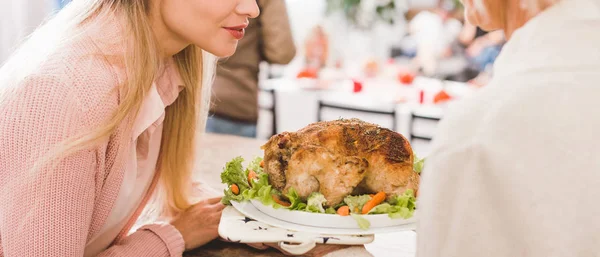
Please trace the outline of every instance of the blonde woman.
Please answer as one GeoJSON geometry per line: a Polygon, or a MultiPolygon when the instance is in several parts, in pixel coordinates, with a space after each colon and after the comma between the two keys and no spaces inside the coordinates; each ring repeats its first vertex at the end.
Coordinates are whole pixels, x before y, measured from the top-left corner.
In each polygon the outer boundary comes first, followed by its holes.
{"type": "Polygon", "coordinates": [[[597,203],[600,198],[600,169],[598,135],[600,121],[598,98],[600,94],[600,0],[464,0],[468,21],[486,30],[503,29],[508,40],[494,66],[493,79],[479,93],[453,107],[440,125],[431,155],[426,161],[419,202],[418,257],[568,256],[597,256],[600,251],[600,208],[597,203]]]}
{"type": "Polygon", "coordinates": [[[215,61],[211,54],[221,57],[233,54],[250,18],[257,17],[259,10],[254,0],[76,0],[32,35],[0,70],[0,220],[0,256],[181,256],[184,250],[197,247],[215,239],[222,206],[218,197],[197,203],[192,197],[191,178],[195,133],[204,127],[210,87],[215,61]],[[133,233],[128,233],[150,198],[157,199],[165,223],[144,226],[133,233]]]}

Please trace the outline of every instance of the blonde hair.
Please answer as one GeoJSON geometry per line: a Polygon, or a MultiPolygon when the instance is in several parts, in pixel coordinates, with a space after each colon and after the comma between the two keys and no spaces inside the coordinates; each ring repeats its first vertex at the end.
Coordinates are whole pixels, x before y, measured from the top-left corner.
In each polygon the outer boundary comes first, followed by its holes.
{"type": "MultiPolygon", "coordinates": [[[[150,8],[148,0],[76,0],[66,7],[33,34],[13,55],[0,71],[0,76],[15,76],[13,81],[21,80],[31,73],[54,51],[58,51],[63,44],[81,32],[81,25],[107,12],[119,13],[127,17],[127,29],[134,40],[125,51],[124,61],[127,80],[119,86],[122,92],[120,104],[104,125],[68,139],[61,143],[39,162],[47,165],[81,150],[89,149],[108,139],[123,122],[132,122],[131,115],[136,116],[146,95],[155,79],[154,74],[158,73],[160,60],[159,53],[148,16],[150,8]],[[27,59],[26,65],[19,60],[27,59]]],[[[184,86],[175,102],[166,109],[161,147],[157,166],[160,176],[157,195],[161,215],[169,216],[186,209],[192,204],[191,189],[193,162],[196,135],[204,129],[209,106],[210,88],[214,75],[216,58],[193,44],[174,56],[177,69],[181,76],[184,86]]]]}

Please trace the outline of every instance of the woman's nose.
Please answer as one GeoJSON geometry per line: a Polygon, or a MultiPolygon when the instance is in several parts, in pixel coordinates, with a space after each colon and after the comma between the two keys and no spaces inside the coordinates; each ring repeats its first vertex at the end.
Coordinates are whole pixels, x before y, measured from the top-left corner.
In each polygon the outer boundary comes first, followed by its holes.
{"type": "Polygon", "coordinates": [[[238,5],[236,9],[236,12],[241,15],[244,15],[250,18],[256,18],[260,13],[260,11],[256,0],[241,0],[238,5]]]}

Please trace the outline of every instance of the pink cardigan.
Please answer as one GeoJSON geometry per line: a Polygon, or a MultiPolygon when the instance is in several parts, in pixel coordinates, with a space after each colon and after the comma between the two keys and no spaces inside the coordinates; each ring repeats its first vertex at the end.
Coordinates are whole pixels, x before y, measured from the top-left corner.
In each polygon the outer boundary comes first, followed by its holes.
{"type": "MultiPolygon", "coordinates": [[[[93,148],[78,152],[62,161],[55,169],[34,173],[28,172],[35,161],[57,143],[79,132],[102,124],[120,103],[118,90],[114,90],[125,78],[122,61],[124,36],[115,19],[97,19],[85,27],[89,29],[67,45],[51,55],[33,74],[17,81],[9,76],[0,77],[0,88],[8,84],[17,84],[16,88],[0,105],[0,256],[82,256],[87,242],[96,235],[103,226],[119,193],[127,160],[132,129],[127,128],[125,123],[105,142],[93,148]]],[[[130,235],[125,236],[139,216],[156,184],[156,176],[143,201],[116,241],[98,256],[181,256],[184,250],[184,242],[178,230],[168,224],[158,224],[146,225],[130,235]]],[[[156,82],[157,90],[165,104],[173,103],[179,92],[178,73],[174,77],[160,76],[156,82]]]]}

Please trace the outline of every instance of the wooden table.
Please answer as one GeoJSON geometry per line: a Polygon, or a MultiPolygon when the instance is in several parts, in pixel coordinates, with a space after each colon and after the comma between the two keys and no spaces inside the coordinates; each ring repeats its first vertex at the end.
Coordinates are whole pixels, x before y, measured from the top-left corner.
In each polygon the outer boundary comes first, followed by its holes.
{"type": "Polygon", "coordinates": [[[183,257],[220,257],[224,256],[249,257],[272,257],[270,256],[278,257],[282,257],[287,256],[275,249],[258,250],[243,244],[230,243],[219,241],[214,241],[198,249],[185,253],[183,257]]]}
{"type": "MultiPolygon", "coordinates": [[[[220,175],[226,162],[238,156],[242,156],[245,160],[250,160],[258,156],[262,156],[262,151],[260,147],[265,141],[240,137],[211,134],[207,134],[200,138],[199,147],[196,158],[199,160],[195,169],[195,179],[201,181],[218,190],[221,191],[226,187],[221,183],[220,175]]],[[[273,249],[263,250],[257,250],[243,244],[226,243],[219,241],[215,241],[205,246],[185,254],[184,256],[191,257],[233,256],[243,257],[286,256],[273,249]]],[[[329,257],[364,256],[373,256],[367,252],[363,246],[355,246],[345,249],[325,255],[329,257]]]]}

